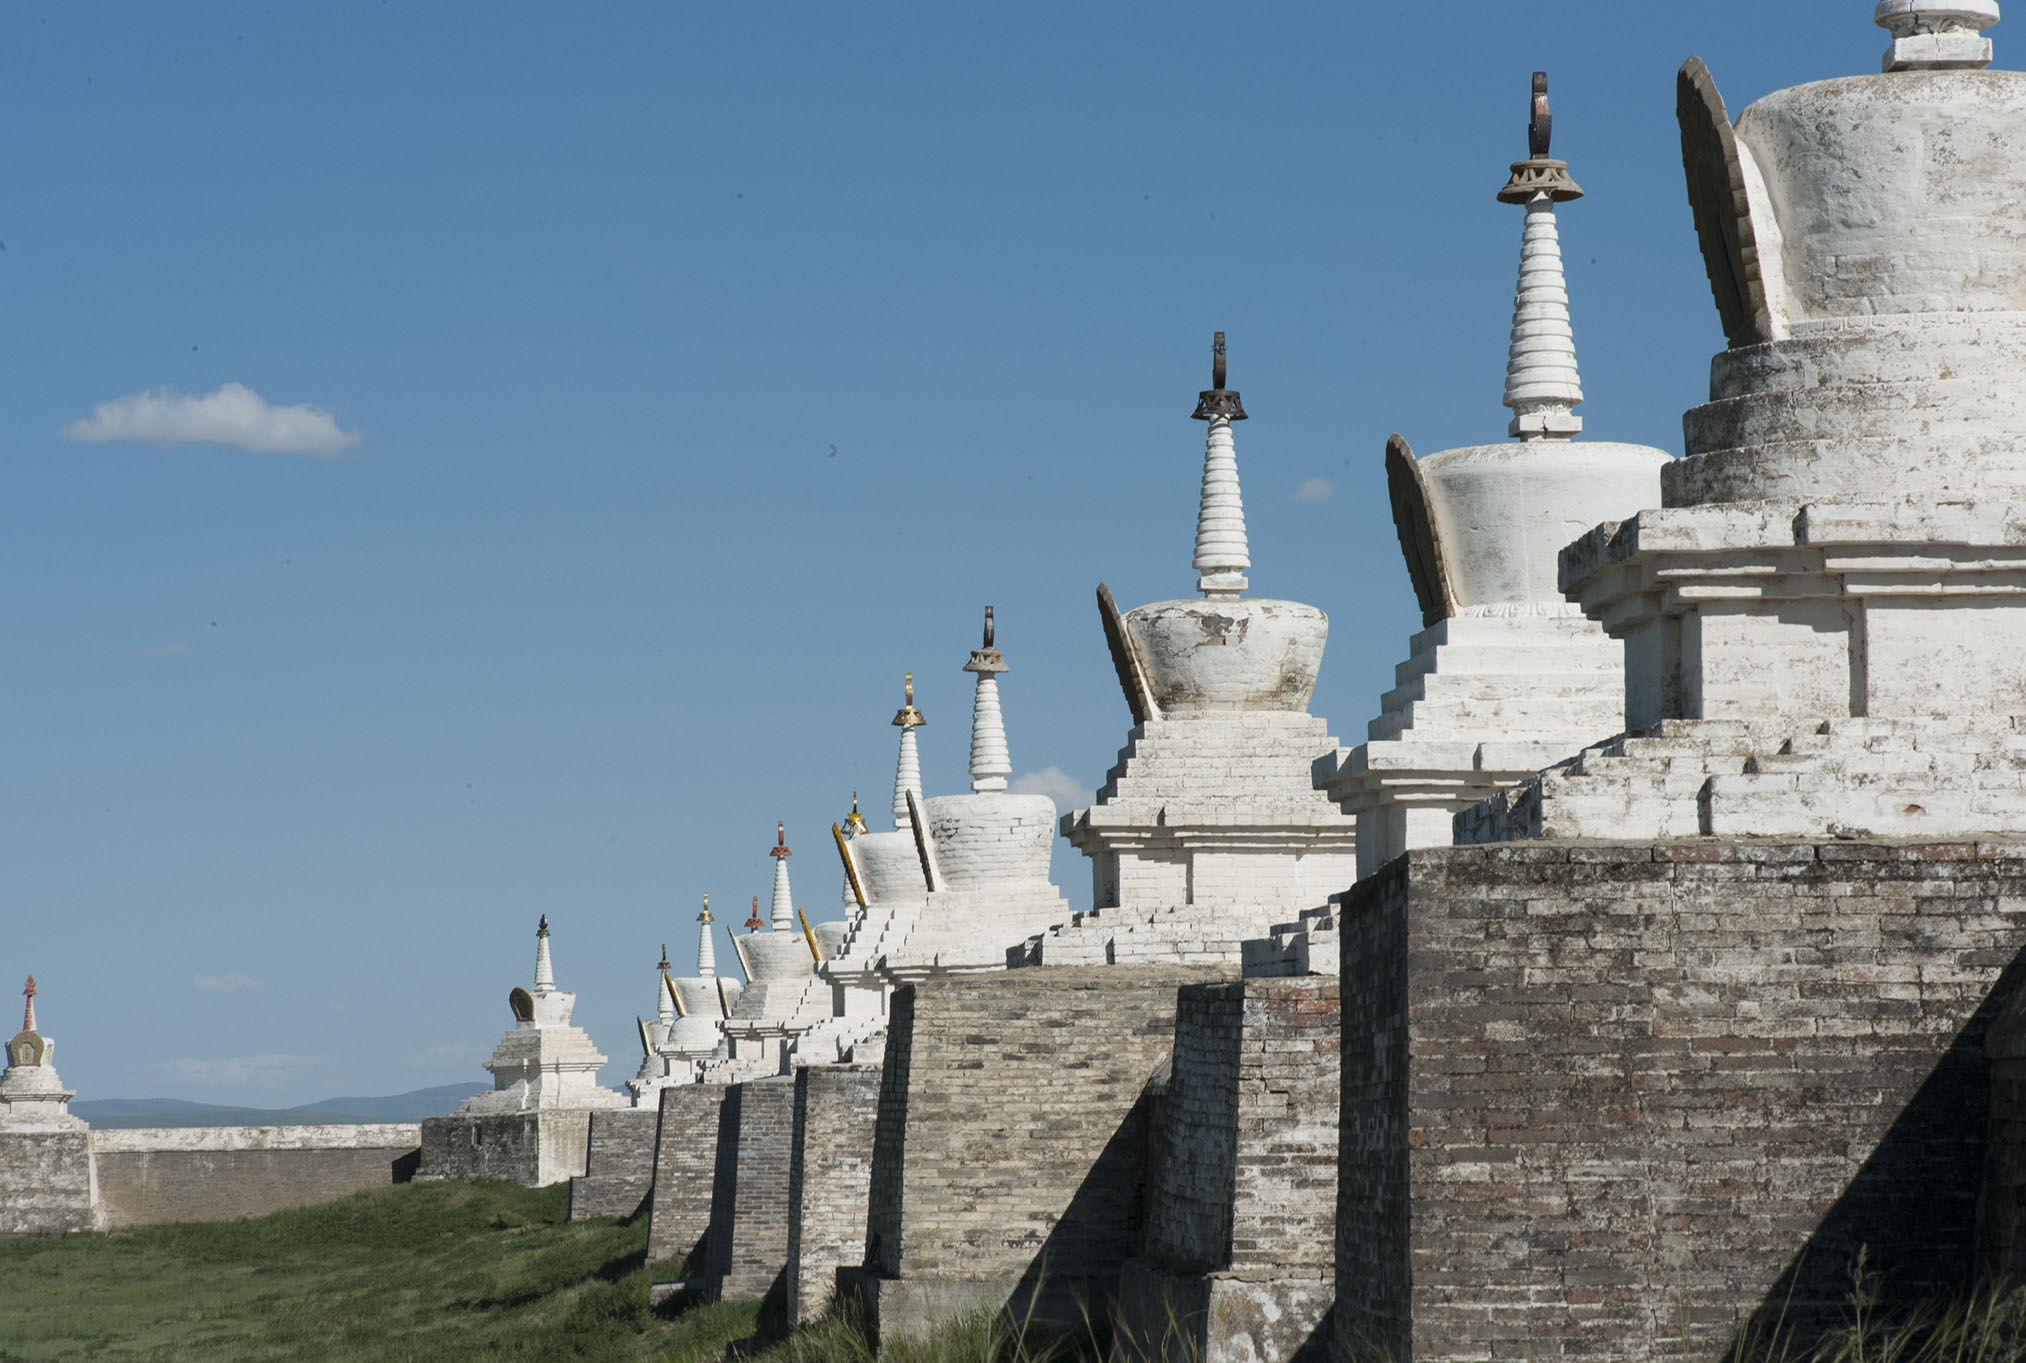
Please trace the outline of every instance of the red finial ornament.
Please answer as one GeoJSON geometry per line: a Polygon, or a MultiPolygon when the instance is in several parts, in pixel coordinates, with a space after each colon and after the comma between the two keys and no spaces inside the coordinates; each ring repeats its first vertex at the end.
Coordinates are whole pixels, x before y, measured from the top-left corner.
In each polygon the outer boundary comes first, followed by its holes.
{"type": "Polygon", "coordinates": [[[34,998],[38,992],[34,977],[31,973],[27,978],[24,990],[25,1002],[23,1030],[27,1032],[35,1032],[34,998]]]}
{"type": "Polygon", "coordinates": [[[752,903],[752,913],[745,925],[749,932],[757,931],[766,925],[758,914],[758,896],[754,895],[752,903]]]}
{"type": "Polygon", "coordinates": [[[789,856],[793,855],[785,841],[785,821],[777,821],[777,846],[769,851],[769,855],[776,858],[789,856]]]}

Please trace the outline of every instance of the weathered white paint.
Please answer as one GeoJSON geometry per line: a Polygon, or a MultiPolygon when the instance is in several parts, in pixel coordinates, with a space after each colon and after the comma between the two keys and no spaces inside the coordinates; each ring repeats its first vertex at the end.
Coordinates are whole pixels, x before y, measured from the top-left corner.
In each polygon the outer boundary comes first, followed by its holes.
{"type": "Polygon", "coordinates": [[[1249,552],[1231,423],[1226,416],[1213,416],[1208,423],[1193,565],[1198,572],[1198,591],[1205,597],[1219,600],[1240,595],[1249,584],[1245,575],[1250,566],[1249,552]]]}
{"type": "Polygon", "coordinates": [[[1583,400],[1568,309],[1568,297],[1552,196],[1543,190],[1527,204],[1503,401],[1513,412],[1508,434],[1523,439],[1566,438],[1581,432],[1583,420],[1572,412],[1583,400]]]}

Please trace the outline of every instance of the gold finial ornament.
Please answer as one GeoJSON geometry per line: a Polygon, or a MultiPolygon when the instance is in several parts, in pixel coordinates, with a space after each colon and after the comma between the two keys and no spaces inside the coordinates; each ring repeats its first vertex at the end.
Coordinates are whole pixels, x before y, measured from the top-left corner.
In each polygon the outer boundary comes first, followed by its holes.
{"type": "Polygon", "coordinates": [[[843,823],[843,833],[854,837],[867,831],[867,825],[859,809],[858,791],[854,790],[852,796],[852,810],[843,823]]]}
{"type": "Polygon", "coordinates": [[[709,905],[709,897],[707,893],[703,896],[703,907],[696,921],[702,924],[708,925],[714,922],[709,905]]]}
{"type": "Polygon", "coordinates": [[[905,703],[892,722],[895,727],[910,728],[926,725],[926,720],[921,711],[915,707],[912,673],[908,671],[905,675],[905,703]]]}
{"type": "MultiPolygon", "coordinates": [[[[785,821],[777,821],[777,845],[769,851],[768,856],[775,858],[781,858],[793,855],[785,841],[785,821]]],[[[757,895],[754,901],[757,905],[757,895]]]]}

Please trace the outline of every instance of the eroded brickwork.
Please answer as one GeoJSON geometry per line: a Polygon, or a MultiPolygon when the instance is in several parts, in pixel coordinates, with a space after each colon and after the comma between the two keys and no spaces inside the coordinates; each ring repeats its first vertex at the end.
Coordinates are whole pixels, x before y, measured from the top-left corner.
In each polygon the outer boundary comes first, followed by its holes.
{"type": "Polygon", "coordinates": [[[1989,1090],[1983,1033],[2018,980],[2026,930],[2026,845],[1743,842],[1705,839],[1655,845],[1533,843],[1411,852],[1348,895],[1343,929],[1344,1083],[1337,1278],[1340,1354],[1368,1348],[1418,1360],[1505,1358],[1609,1360],[1716,1357],[1742,1317],[1764,1306],[1806,1335],[1838,1317],[1860,1249],[1879,1270],[1886,1305],[1956,1294],[1971,1277],[1989,1090]]]}
{"type": "Polygon", "coordinates": [[[662,1089],[650,1209],[648,1262],[667,1265],[671,1273],[687,1264],[701,1274],[703,1248],[710,1222],[721,1107],[728,1089],[718,1085],[686,1085],[662,1089]]]}
{"type": "Polygon", "coordinates": [[[872,1153],[883,1067],[872,1064],[836,1064],[802,1068],[795,1075],[794,1137],[789,1179],[788,1309],[790,1321],[802,1322],[821,1315],[833,1300],[838,1269],[863,1263],[872,1153]]]}

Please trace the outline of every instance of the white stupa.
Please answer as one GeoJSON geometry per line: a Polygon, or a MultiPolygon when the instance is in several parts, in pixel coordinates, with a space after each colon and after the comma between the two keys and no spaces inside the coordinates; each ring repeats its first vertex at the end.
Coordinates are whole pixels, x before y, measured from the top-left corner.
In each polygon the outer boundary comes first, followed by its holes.
{"type": "Polygon", "coordinates": [[[464,1101],[458,1111],[473,1114],[622,1107],[629,1104],[625,1096],[597,1084],[597,1073],[607,1060],[583,1030],[570,1024],[576,995],[556,988],[551,960],[549,928],[544,914],[538,926],[534,989],[514,988],[508,997],[515,1021],[484,1066],[494,1078],[495,1089],[464,1101]]]}
{"type": "Polygon", "coordinates": [[[785,1072],[794,1039],[831,1016],[831,987],[816,974],[820,948],[795,905],[787,861],[793,855],[786,842],[784,822],[777,821],[777,842],[767,853],[774,864],[773,895],[768,918],[762,919],[756,895],[745,935],[730,938],[747,980],[746,989],[721,1025],[727,1043],[726,1052],[703,1063],[698,1072],[704,1082],[733,1082],[785,1072]]]}
{"type": "Polygon", "coordinates": [[[11,1131],[83,1130],[88,1123],[68,1113],[68,1103],[75,1093],[64,1088],[53,1063],[54,1040],[38,1032],[35,1013],[36,981],[30,974],[24,987],[25,1004],[22,1030],[7,1043],[5,1072],[0,1074],[0,1129],[11,1131]]]}
{"type": "Polygon", "coordinates": [[[1307,713],[1329,629],[1325,613],[1301,602],[1245,597],[1251,566],[1232,427],[1247,417],[1238,393],[1225,387],[1225,335],[1213,340],[1212,389],[1201,392],[1193,418],[1207,423],[1193,558],[1199,598],[1157,602],[1120,614],[1107,586],[1097,588],[1101,620],[1134,726],[1093,806],[1062,816],[1060,831],[1091,860],[1094,908],[1033,942],[1028,961],[1040,964],[1156,963],[1237,964],[1248,942],[1348,886],[1355,877],[1355,824],[1312,787],[1311,766],[1337,746],[1324,721],[1307,713]]]}
{"type": "Polygon", "coordinates": [[[2026,399],[2026,74],[1990,69],[1992,0],[1880,0],[1872,17],[1892,35],[1881,73],[1821,80],[1768,94],[1731,120],[1708,69],[1692,58],[1677,78],[1677,108],[1691,205],[1727,347],[1711,363],[1709,401],[1684,414],[1686,457],[1663,470],[1661,505],[1594,527],[1561,553],[1560,587],[1623,646],[1628,737],[1602,746],[1458,817],[1458,837],[1870,836],[1927,838],[2026,830],[2026,399]]]}
{"type": "Polygon", "coordinates": [[[1582,195],[1563,161],[1551,159],[1546,74],[1534,73],[1528,159],[1515,164],[1498,200],[1523,207],[1526,215],[1504,386],[1511,442],[1445,450],[1417,460],[1399,435],[1387,443],[1386,469],[1396,526],[1426,627],[1415,637],[1364,743],[1317,764],[1317,781],[1358,824],[1358,872],[1361,879],[1410,848],[1450,845],[1454,813],[1621,730],[1624,692],[1622,648],[1561,595],[1557,583],[1558,551],[1592,524],[1658,504],[1666,452],[1645,446],[1576,440],[1583,423],[1573,410],[1582,399],[1555,208],[1582,195]]]}

